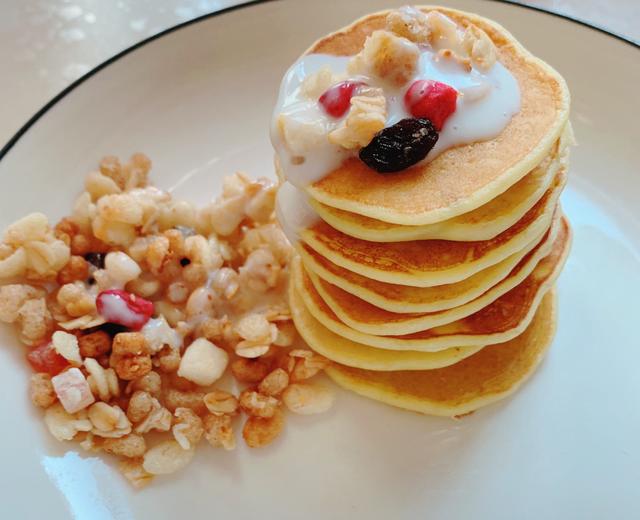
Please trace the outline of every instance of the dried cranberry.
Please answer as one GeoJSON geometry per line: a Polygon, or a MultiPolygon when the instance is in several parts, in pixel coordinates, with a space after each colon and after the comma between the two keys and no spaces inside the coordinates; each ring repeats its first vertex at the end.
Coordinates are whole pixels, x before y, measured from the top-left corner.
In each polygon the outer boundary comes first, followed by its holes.
{"type": "Polygon", "coordinates": [[[404,101],[407,111],[413,116],[417,118],[428,118],[439,132],[446,121],[456,109],[457,97],[458,93],[455,89],[448,85],[437,81],[429,80],[416,80],[409,88],[406,92],[404,97],[404,101]]]}
{"type": "Polygon", "coordinates": [[[385,128],[376,135],[369,144],[360,150],[359,157],[369,167],[381,173],[390,173],[406,169],[424,159],[436,143],[438,139],[438,133],[429,119],[417,118],[406,118],[392,126],[385,128]]]}
{"type": "Polygon", "coordinates": [[[346,113],[350,106],[350,102],[356,88],[364,84],[361,82],[345,81],[337,84],[331,87],[320,96],[319,102],[327,114],[335,118],[341,117],[346,113]]]}
{"type": "Polygon", "coordinates": [[[56,375],[69,366],[67,360],[59,354],[56,351],[51,342],[36,347],[27,354],[27,359],[33,370],[39,373],[46,372],[52,376],[56,375]]]}
{"type": "Polygon", "coordinates": [[[97,297],[96,304],[99,314],[109,322],[125,326],[138,331],[152,317],[154,310],[154,305],[152,302],[122,290],[108,290],[100,293],[97,297]]]}

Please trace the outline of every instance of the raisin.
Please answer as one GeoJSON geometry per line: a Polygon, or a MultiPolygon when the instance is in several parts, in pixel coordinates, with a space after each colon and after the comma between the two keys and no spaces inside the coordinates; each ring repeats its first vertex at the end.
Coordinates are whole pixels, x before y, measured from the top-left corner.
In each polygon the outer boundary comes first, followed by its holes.
{"type": "Polygon", "coordinates": [[[105,263],[105,259],[106,255],[103,253],[89,253],[84,255],[84,259],[99,269],[104,269],[105,263]]]}
{"type": "Polygon", "coordinates": [[[406,169],[424,159],[437,142],[439,135],[430,120],[422,118],[406,118],[391,126],[383,129],[373,138],[369,144],[360,150],[359,157],[366,165],[380,173],[391,173],[406,169]]]}

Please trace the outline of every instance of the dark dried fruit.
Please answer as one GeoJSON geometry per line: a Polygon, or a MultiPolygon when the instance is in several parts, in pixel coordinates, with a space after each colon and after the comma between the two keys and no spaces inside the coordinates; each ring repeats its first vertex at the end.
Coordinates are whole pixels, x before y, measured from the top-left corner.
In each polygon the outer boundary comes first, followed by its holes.
{"type": "Polygon", "coordinates": [[[360,150],[359,157],[369,167],[381,173],[391,173],[406,169],[424,159],[437,142],[439,135],[430,120],[422,118],[406,118],[392,126],[385,128],[378,133],[367,146],[360,150]]]}
{"type": "Polygon", "coordinates": [[[88,262],[94,266],[99,269],[104,269],[105,263],[105,259],[106,255],[103,253],[96,253],[92,252],[84,255],[84,259],[88,262]]]}

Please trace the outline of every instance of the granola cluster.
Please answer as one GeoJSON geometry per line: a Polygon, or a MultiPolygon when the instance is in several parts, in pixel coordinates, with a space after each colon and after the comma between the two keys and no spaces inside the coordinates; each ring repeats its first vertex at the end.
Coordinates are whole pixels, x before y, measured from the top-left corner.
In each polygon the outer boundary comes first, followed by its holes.
{"type": "Polygon", "coordinates": [[[488,71],[495,63],[497,58],[495,46],[487,34],[481,29],[473,24],[468,24],[463,30],[452,19],[437,11],[431,11],[427,14],[413,7],[405,6],[388,14],[386,21],[386,29],[397,36],[418,44],[429,44],[441,57],[454,59],[468,70],[475,66],[482,71],[488,71]]]}
{"type": "Polygon", "coordinates": [[[0,250],[0,321],[14,324],[21,342],[28,348],[27,359],[34,370],[30,386],[31,402],[44,410],[44,421],[51,434],[60,441],[76,440],[86,451],[111,453],[119,459],[123,474],[138,488],[148,483],[154,476],[172,473],[188,465],[203,438],[212,446],[230,450],[235,449],[237,429],[252,449],[270,444],[284,429],[285,409],[301,414],[319,413],[329,408],[334,400],[328,389],[308,381],[325,367],[328,361],[309,350],[295,349],[296,333],[285,296],[292,249],[274,218],[275,184],[263,178],[255,181],[239,173],[225,179],[221,197],[200,209],[147,184],[151,163],[143,154],[136,154],[124,165],[112,156],[103,158],[97,171],[87,174],[84,191],[75,203],[72,214],[51,227],[44,214],[30,214],[7,228],[0,250]]]}

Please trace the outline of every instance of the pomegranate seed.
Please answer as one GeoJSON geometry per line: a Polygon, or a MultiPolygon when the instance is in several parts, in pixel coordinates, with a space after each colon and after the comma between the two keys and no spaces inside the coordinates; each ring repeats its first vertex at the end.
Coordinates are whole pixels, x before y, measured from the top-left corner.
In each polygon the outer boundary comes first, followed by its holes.
{"type": "Polygon", "coordinates": [[[144,326],[154,313],[154,306],[152,302],[122,290],[108,290],[100,293],[96,300],[97,309],[101,316],[109,322],[125,326],[134,330],[138,330],[144,326]]]}
{"type": "Polygon", "coordinates": [[[457,96],[458,94],[454,88],[448,85],[437,81],[429,80],[416,80],[409,88],[405,94],[404,101],[406,108],[413,117],[429,119],[433,124],[436,130],[440,131],[446,121],[456,109],[457,96]]]}
{"type": "Polygon", "coordinates": [[[36,347],[27,354],[27,359],[33,370],[39,373],[46,372],[52,376],[56,375],[69,366],[67,360],[55,351],[53,344],[49,342],[36,347]]]}
{"type": "Polygon", "coordinates": [[[363,85],[363,82],[343,81],[331,87],[320,96],[319,102],[327,114],[335,118],[341,117],[346,113],[350,106],[350,101],[357,87],[363,85]]]}

